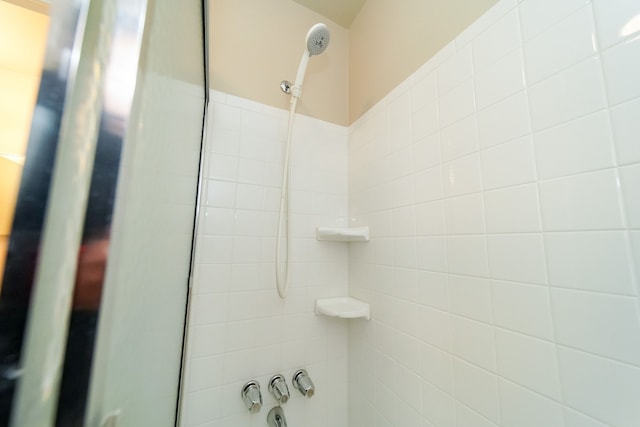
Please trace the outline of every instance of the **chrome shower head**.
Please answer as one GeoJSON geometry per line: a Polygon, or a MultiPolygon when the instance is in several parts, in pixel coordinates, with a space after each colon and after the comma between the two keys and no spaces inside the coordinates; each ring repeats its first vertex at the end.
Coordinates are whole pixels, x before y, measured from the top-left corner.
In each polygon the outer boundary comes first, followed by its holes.
{"type": "Polygon", "coordinates": [[[330,34],[329,30],[326,25],[322,23],[318,23],[311,27],[307,34],[306,40],[307,42],[307,49],[310,56],[321,54],[327,47],[330,41],[330,34]]]}

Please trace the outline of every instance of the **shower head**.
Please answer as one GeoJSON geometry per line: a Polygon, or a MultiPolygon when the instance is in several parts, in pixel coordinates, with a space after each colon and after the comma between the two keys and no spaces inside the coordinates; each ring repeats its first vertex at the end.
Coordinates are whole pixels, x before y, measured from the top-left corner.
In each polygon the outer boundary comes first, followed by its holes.
{"type": "MultiPolygon", "coordinates": [[[[300,97],[301,89],[309,59],[313,55],[319,55],[327,48],[330,40],[330,34],[326,25],[322,23],[318,23],[311,27],[307,34],[306,41],[306,48],[302,56],[296,77],[295,83],[291,88],[292,99],[300,97]]],[[[288,86],[291,83],[286,82],[288,86]]],[[[284,91],[288,93],[285,89],[283,88],[284,91]]],[[[285,82],[280,85],[282,86],[285,82]]]]}
{"type": "Polygon", "coordinates": [[[315,55],[321,54],[327,47],[330,41],[330,34],[329,30],[326,25],[322,23],[318,23],[311,27],[307,34],[306,40],[307,44],[307,49],[310,56],[315,55]]]}

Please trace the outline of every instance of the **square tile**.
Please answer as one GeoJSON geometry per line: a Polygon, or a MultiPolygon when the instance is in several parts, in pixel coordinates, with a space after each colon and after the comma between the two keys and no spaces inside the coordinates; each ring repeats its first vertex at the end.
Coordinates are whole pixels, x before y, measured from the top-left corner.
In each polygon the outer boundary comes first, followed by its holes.
{"type": "Polygon", "coordinates": [[[624,427],[634,427],[640,423],[640,409],[632,397],[640,395],[640,369],[588,354],[566,348],[559,348],[559,360],[564,399],[567,405],[604,422],[608,425],[614,425],[624,427]]]}
{"type": "Polygon", "coordinates": [[[500,375],[519,384],[544,395],[552,399],[559,400],[561,395],[561,391],[555,344],[551,342],[496,328],[496,343],[498,366],[498,371],[500,375]]]}
{"type": "Polygon", "coordinates": [[[608,114],[605,110],[558,126],[538,133],[534,135],[536,158],[539,179],[544,179],[575,174],[614,166],[614,153],[611,126],[608,114]]]}
{"type": "Polygon", "coordinates": [[[640,365],[640,325],[635,297],[618,296],[559,289],[552,289],[552,306],[556,327],[556,338],[559,343],[575,348],[636,365],[640,365]]]}
{"type": "Polygon", "coordinates": [[[500,409],[498,393],[498,383],[496,375],[458,359],[454,359],[454,375],[456,398],[460,401],[496,423],[500,424],[500,409]]]}
{"type": "Polygon", "coordinates": [[[562,70],[596,53],[594,20],[591,7],[586,5],[524,44],[524,51],[526,62],[527,78],[528,84],[533,84],[553,75],[562,70]]]}
{"type": "Polygon", "coordinates": [[[537,234],[489,235],[488,240],[489,262],[491,278],[512,281],[543,284],[547,284],[547,277],[542,236],[537,234]]]}
{"type": "Polygon", "coordinates": [[[481,109],[506,98],[520,91],[525,88],[525,79],[523,55],[521,49],[516,49],[481,71],[475,74],[475,85],[477,108],[481,109]]]}
{"type": "Polygon", "coordinates": [[[547,286],[527,285],[523,284],[498,281],[491,281],[493,308],[494,324],[501,327],[548,340],[553,339],[553,329],[549,293],[547,286]]]}
{"type": "Polygon", "coordinates": [[[490,325],[461,317],[457,316],[452,316],[452,350],[454,355],[476,365],[477,365],[492,372],[496,372],[496,354],[493,331],[490,325]]]}
{"type": "Polygon", "coordinates": [[[612,106],[640,96],[640,83],[636,77],[640,72],[640,34],[603,52],[602,57],[602,61],[604,70],[606,87],[609,101],[612,106]]]}
{"type": "Polygon", "coordinates": [[[554,0],[523,0],[520,5],[520,14],[523,37],[525,41],[529,40],[536,36],[583,6],[589,4],[588,0],[563,0],[561,3],[554,0]]]}
{"type": "Polygon", "coordinates": [[[488,279],[475,278],[462,276],[450,275],[448,278],[449,290],[451,305],[451,312],[469,318],[488,323],[492,323],[492,309],[491,290],[488,279]]]}
{"type": "Polygon", "coordinates": [[[524,136],[531,133],[531,128],[528,101],[526,93],[523,91],[488,107],[478,112],[478,128],[480,144],[480,148],[486,148],[511,140],[524,136]]]}
{"type": "Polygon", "coordinates": [[[484,192],[487,231],[489,233],[514,233],[537,232],[541,231],[541,219],[539,209],[539,205],[537,187],[534,183],[520,186],[484,192]]]}
{"type": "Polygon", "coordinates": [[[472,42],[473,50],[474,66],[475,70],[479,70],[495,62],[499,59],[519,46],[521,42],[520,36],[520,32],[517,9],[514,9],[503,16],[502,18],[492,25],[472,42]]]}
{"type": "Polygon", "coordinates": [[[612,169],[603,171],[573,176],[540,182],[539,186],[543,227],[547,231],[571,231],[604,230],[619,229],[623,227],[616,173],[612,169]]]}
{"type": "Polygon", "coordinates": [[[481,160],[483,184],[485,190],[488,190],[532,182],[536,179],[533,144],[531,136],[517,139],[507,143],[485,150],[481,152],[481,160]]]}
{"type": "Polygon", "coordinates": [[[602,109],[606,107],[606,99],[603,84],[603,79],[599,59],[591,58],[559,73],[529,88],[529,94],[532,122],[534,131],[542,130],[602,109]]]}
{"type": "Polygon", "coordinates": [[[545,233],[545,239],[550,285],[559,287],[629,295],[635,294],[632,276],[633,268],[626,238],[625,233],[621,231],[602,231],[604,232],[560,233],[545,233]]]}
{"type": "Polygon", "coordinates": [[[478,192],[481,190],[481,182],[479,154],[473,154],[444,164],[442,169],[443,173],[444,189],[444,195],[447,197],[453,197],[478,192]]]}
{"type": "Polygon", "coordinates": [[[637,119],[640,115],[640,98],[628,102],[615,107],[610,110],[613,132],[618,164],[627,164],[640,162],[640,145],[638,142],[638,135],[640,135],[640,123],[637,119]]]}
{"type": "Polygon", "coordinates": [[[593,5],[598,31],[598,40],[602,48],[605,49],[613,45],[627,37],[631,37],[640,32],[640,24],[637,17],[640,15],[640,5],[634,2],[629,2],[621,0],[617,0],[613,2],[604,0],[593,0],[593,5]]]}
{"type": "Polygon", "coordinates": [[[446,199],[444,203],[444,212],[446,231],[448,235],[463,234],[479,234],[484,232],[484,217],[482,195],[479,193],[469,195],[446,199]]]}

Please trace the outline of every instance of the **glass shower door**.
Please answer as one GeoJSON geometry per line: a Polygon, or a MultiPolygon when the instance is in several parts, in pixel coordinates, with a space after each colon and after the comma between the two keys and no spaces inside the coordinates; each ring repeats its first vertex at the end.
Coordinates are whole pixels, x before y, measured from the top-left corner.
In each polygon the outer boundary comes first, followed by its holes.
{"type": "Polygon", "coordinates": [[[175,425],[189,276],[205,102],[203,6],[199,1],[141,0],[60,0],[54,3],[45,65],[11,237],[0,303],[0,322],[4,322],[0,339],[0,425],[25,426],[96,426],[115,421],[118,426],[168,426],[175,425]]]}

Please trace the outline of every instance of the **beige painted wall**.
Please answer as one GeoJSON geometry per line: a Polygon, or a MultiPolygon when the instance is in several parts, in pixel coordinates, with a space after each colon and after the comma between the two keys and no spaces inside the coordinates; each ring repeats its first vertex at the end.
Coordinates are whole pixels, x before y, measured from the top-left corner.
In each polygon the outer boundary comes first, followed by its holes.
{"type": "Polygon", "coordinates": [[[349,45],[349,117],[351,123],[355,120],[465,29],[471,23],[495,4],[496,0],[369,0],[351,25],[349,45]]]}
{"type": "MultiPolygon", "coordinates": [[[[0,154],[24,156],[26,149],[33,110],[39,85],[49,20],[49,16],[0,0],[0,154]]],[[[22,170],[23,166],[0,156],[0,292],[8,242],[22,170]]]]}
{"type": "Polygon", "coordinates": [[[330,27],[332,38],[329,48],[321,55],[312,58],[308,68],[304,91],[298,111],[307,115],[342,125],[350,124],[420,66],[494,4],[496,0],[368,0],[349,30],[290,0],[210,0],[210,37],[211,87],[215,89],[284,109],[288,108],[289,97],[281,93],[278,86],[282,79],[294,80],[308,28],[316,22],[324,22],[330,27]]]}
{"type": "Polygon", "coordinates": [[[308,29],[317,22],[325,22],[331,31],[331,43],[323,54],[312,57],[307,70],[302,96],[297,111],[303,114],[346,126],[348,119],[348,30],[330,21],[316,13],[290,0],[210,0],[210,46],[211,88],[284,109],[289,109],[289,96],[281,92],[279,85],[282,80],[294,80],[302,54],[306,46],[305,40],[308,29]]]}

